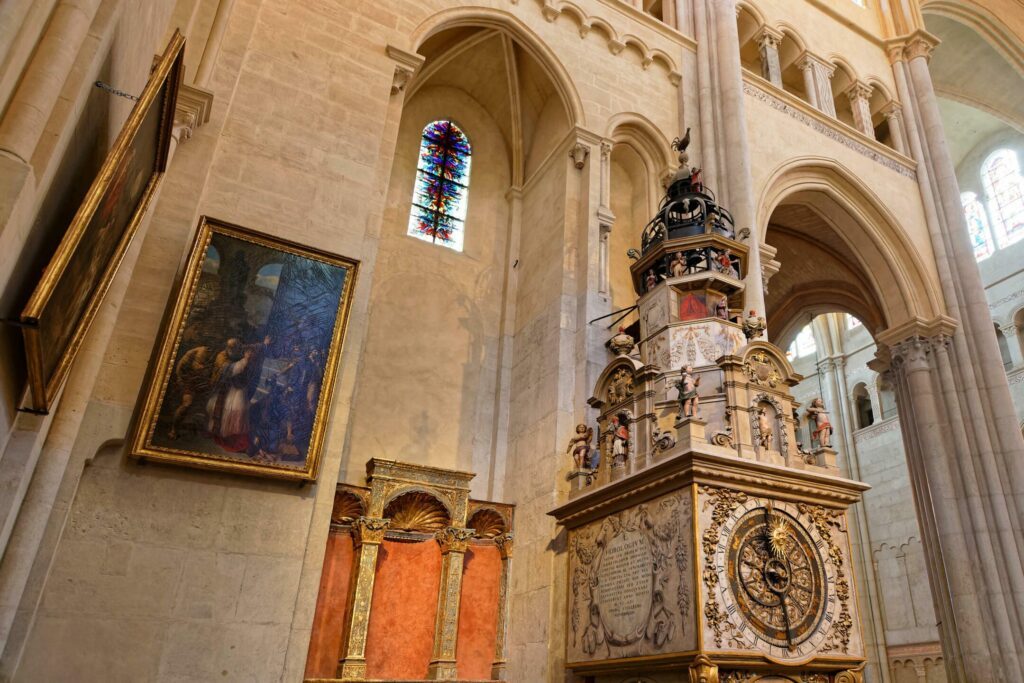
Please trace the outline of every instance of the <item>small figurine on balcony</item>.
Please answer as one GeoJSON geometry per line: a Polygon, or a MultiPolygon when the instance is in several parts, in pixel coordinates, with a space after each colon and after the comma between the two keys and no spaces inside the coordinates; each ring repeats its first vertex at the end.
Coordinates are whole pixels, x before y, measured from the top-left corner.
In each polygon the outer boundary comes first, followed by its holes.
{"type": "Polygon", "coordinates": [[[727,297],[722,294],[718,299],[715,305],[715,316],[722,320],[729,320],[729,313],[727,297]]]}
{"type": "Polygon", "coordinates": [[[764,318],[757,315],[755,310],[751,309],[746,317],[742,320],[742,328],[745,335],[748,339],[753,339],[762,335],[767,326],[764,318]]]}
{"type": "Polygon", "coordinates": [[[679,380],[675,385],[678,391],[678,397],[680,404],[680,418],[687,417],[693,417],[697,411],[699,406],[699,397],[697,389],[700,383],[700,377],[694,375],[692,366],[688,365],[684,369],[679,380]]]}
{"type": "Polygon", "coordinates": [[[686,271],[686,261],[682,252],[675,252],[672,259],[669,264],[669,269],[673,277],[679,277],[685,275],[686,271]]]}
{"type": "Polygon", "coordinates": [[[759,407],[757,413],[758,441],[761,448],[767,449],[771,447],[774,433],[770,420],[764,407],[759,407]]]}
{"type": "Polygon", "coordinates": [[[610,338],[606,343],[606,347],[616,356],[623,355],[627,355],[631,352],[635,345],[635,339],[630,335],[626,333],[624,327],[620,326],[617,334],[610,338]]]}
{"type": "Polygon", "coordinates": [[[830,448],[831,437],[833,429],[822,399],[819,397],[812,400],[810,405],[807,409],[806,414],[809,420],[814,424],[814,428],[811,433],[811,437],[812,443],[817,442],[818,446],[822,448],[830,448]]]}
{"type": "Polygon", "coordinates": [[[657,284],[657,278],[653,269],[652,269],[647,272],[645,280],[645,291],[648,292],[652,291],[657,284]]]}
{"type": "Polygon", "coordinates": [[[717,253],[714,259],[714,267],[716,271],[739,280],[739,274],[733,263],[731,249],[727,248],[717,253]]]}
{"type": "Polygon", "coordinates": [[[575,435],[571,438],[566,452],[571,454],[574,462],[577,469],[591,469],[590,446],[593,435],[593,429],[582,423],[576,426],[575,431],[575,435]]]}

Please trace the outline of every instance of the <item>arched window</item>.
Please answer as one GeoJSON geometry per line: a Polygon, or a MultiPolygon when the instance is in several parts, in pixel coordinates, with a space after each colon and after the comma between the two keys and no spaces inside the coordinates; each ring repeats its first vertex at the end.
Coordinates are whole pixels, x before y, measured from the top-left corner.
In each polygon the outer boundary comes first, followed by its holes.
{"type": "Polygon", "coordinates": [[[862,325],[860,319],[852,315],[846,314],[846,330],[852,330],[862,325]]]}
{"type": "Polygon", "coordinates": [[[464,224],[466,216],[471,155],[471,146],[464,132],[452,121],[440,120],[429,123],[423,130],[408,229],[409,235],[461,251],[464,243],[464,224]]]}
{"type": "Polygon", "coordinates": [[[995,324],[995,332],[1000,353],[1001,359],[1006,370],[1012,368],[1013,363],[1007,340],[1004,334],[998,324],[995,324]]]}
{"type": "Polygon", "coordinates": [[[816,352],[816,345],[812,329],[810,325],[806,325],[798,334],[787,351],[787,357],[792,358],[803,357],[812,354],[816,352]]]}
{"type": "Polygon", "coordinates": [[[1001,249],[1024,238],[1024,183],[1016,153],[1008,149],[998,149],[987,158],[982,167],[982,177],[991,214],[996,242],[1001,249]]]}
{"type": "Polygon", "coordinates": [[[858,383],[854,388],[852,394],[854,401],[857,420],[857,428],[862,429],[873,424],[874,420],[873,411],[869,395],[866,387],[864,383],[858,383]]]}
{"type": "Polygon", "coordinates": [[[978,201],[976,193],[970,192],[962,192],[961,197],[962,204],[965,214],[969,234],[974,251],[975,258],[979,261],[988,257],[995,251],[992,235],[983,205],[978,201]]]}

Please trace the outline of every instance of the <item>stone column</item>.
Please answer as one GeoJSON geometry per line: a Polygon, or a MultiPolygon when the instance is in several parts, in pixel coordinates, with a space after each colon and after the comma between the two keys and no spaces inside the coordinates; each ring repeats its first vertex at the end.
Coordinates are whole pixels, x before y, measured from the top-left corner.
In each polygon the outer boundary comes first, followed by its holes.
{"type": "Polygon", "coordinates": [[[870,85],[861,81],[855,81],[845,92],[850,102],[856,129],[874,140],[875,136],[870,107],[870,98],[873,90],[870,85]]]}
{"type": "Polygon", "coordinates": [[[782,73],[779,55],[779,46],[783,37],[783,33],[765,25],[755,37],[759,49],[761,62],[761,76],[777,87],[782,88],[782,73]]]}
{"type": "Polygon", "coordinates": [[[100,4],[100,0],[63,0],[54,10],[46,30],[37,46],[35,55],[25,72],[0,125],[0,149],[29,164],[66,79],[72,68],[80,47],[86,37],[94,16],[100,4]]]}
{"type": "Polygon", "coordinates": [[[499,598],[495,650],[495,654],[491,676],[492,680],[502,681],[506,679],[507,671],[507,636],[510,604],[509,599],[509,586],[511,579],[511,562],[514,542],[512,531],[498,536],[493,539],[498,548],[501,555],[502,565],[499,589],[499,598]]]}
{"type": "Polygon", "coordinates": [[[889,103],[883,108],[882,112],[886,119],[892,144],[896,151],[902,154],[908,154],[907,146],[902,119],[902,106],[897,102],[894,101],[889,103]]]}
{"type": "Polygon", "coordinates": [[[194,80],[194,86],[205,87],[208,83],[218,56],[230,14],[234,4],[235,0],[218,0],[217,7],[194,80]]]}
{"type": "Polygon", "coordinates": [[[810,53],[806,53],[799,59],[798,66],[803,73],[809,102],[822,112],[832,117],[837,116],[831,88],[831,79],[834,72],[834,67],[818,57],[810,53]]]}
{"type": "MultiPolygon", "coordinates": [[[[763,275],[761,263],[761,226],[757,225],[745,111],[742,72],[739,54],[735,0],[711,0],[715,30],[722,120],[726,167],[724,175],[728,182],[730,207],[740,239],[745,239],[749,249],[747,271],[744,275],[744,308],[763,316],[765,312],[763,275]]],[[[767,340],[767,332],[761,336],[767,340]]]]}
{"type": "Polygon", "coordinates": [[[441,577],[435,626],[433,654],[428,670],[428,679],[433,680],[453,680],[457,679],[456,660],[456,648],[458,633],[458,621],[465,550],[474,533],[473,529],[447,527],[436,533],[436,539],[441,548],[442,556],[441,577]]]}
{"type": "Polygon", "coordinates": [[[358,517],[352,525],[352,530],[356,556],[352,576],[351,601],[346,613],[347,635],[342,648],[342,656],[337,673],[338,677],[350,680],[362,680],[366,678],[365,646],[370,615],[378,552],[386,531],[390,524],[390,519],[366,517],[358,517]]]}

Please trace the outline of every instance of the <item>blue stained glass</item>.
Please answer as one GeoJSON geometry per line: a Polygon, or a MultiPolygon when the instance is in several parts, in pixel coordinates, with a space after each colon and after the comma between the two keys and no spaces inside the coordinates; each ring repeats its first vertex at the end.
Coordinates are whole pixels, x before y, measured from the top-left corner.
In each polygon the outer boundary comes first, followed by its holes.
{"type": "Polygon", "coordinates": [[[460,251],[463,245],[463,231],[466,214],[471,155],[471,146],[465,134],[451,121],[442,120],[430,123],[423,130],[408,230],[408,234],[424,240],[444,245],[460,251]]]}
{"type": "Polygon", "coordinates": [[[984,208],[978,200],[974,192],[964,192],[961,196],[962,205],[964,210],[969,234],[975,257],[979,261],[988,257],[994,252],[995,247],[990,230],[984,208]]]}

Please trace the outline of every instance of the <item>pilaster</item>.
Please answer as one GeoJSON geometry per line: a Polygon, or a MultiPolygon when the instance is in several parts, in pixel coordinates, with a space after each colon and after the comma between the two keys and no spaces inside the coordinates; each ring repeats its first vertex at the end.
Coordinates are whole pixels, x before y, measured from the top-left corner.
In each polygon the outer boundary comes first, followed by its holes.
{"type": "Polygon", "coordinates": [[[342,647],[343,656],[339,664],[338,677],[347,680],[364,680],[366,676],[366,665],[365,654],[366,640],[371,611],[371,606],[379,547],[390,524],[389,519],[360,516],[353,522],[352,530],[356,556],[351,580],[354,586],[351,602],[346,612],[347,636],[342,647]]]}
{"type": "Polygon", "coordinates": [[[855,81],[845,92],[850,102],[856,128],[862,133],[870,138],[875,140],[875,136],[870,107],[870,100],[872,92],[872,86],[862,81],[855,81]]]}
{"type": "Polygon", "coordinates": [[[441,578],[436,616],[433,654],[428,670],[428,678],[432,680],[453,680],[457,678],[456,663],[456,648],[458,632],[458,620],[465,550],[474,533],[474,529],[447,527],[436,533],[436,539],[441,548],[442,558],[441,578]]]}
{"type": "Polygon", "coordinates": [[[836,113],[831,87],[831,79],[834,73],[834,67],[823,59],[806,51],[798,60],[797,65],[804,75],[805,87],[810,103],[825,114],[835,117],[836,113]]]}
{"type": "Polygon", "coordinates": [[[782,88],[782,73],[779,52],[779,47],[783,37],[782,33],[768,26],[764,26],[755,37],[760,52],[761,62],[761,76],[777,87],[782,88]]]}
{"type": "Polygon", "coordinates": [[[491,676],[492,680],[502,681],[506,680],[507,672],[507,637],[510,608],[509,593],[511,577],[511,565],[514,543],[512,532],[507,532],[493,539],[500,552],[502,563],[499,591],[498,617],[496,634],[495,653],[491,676]]]}

